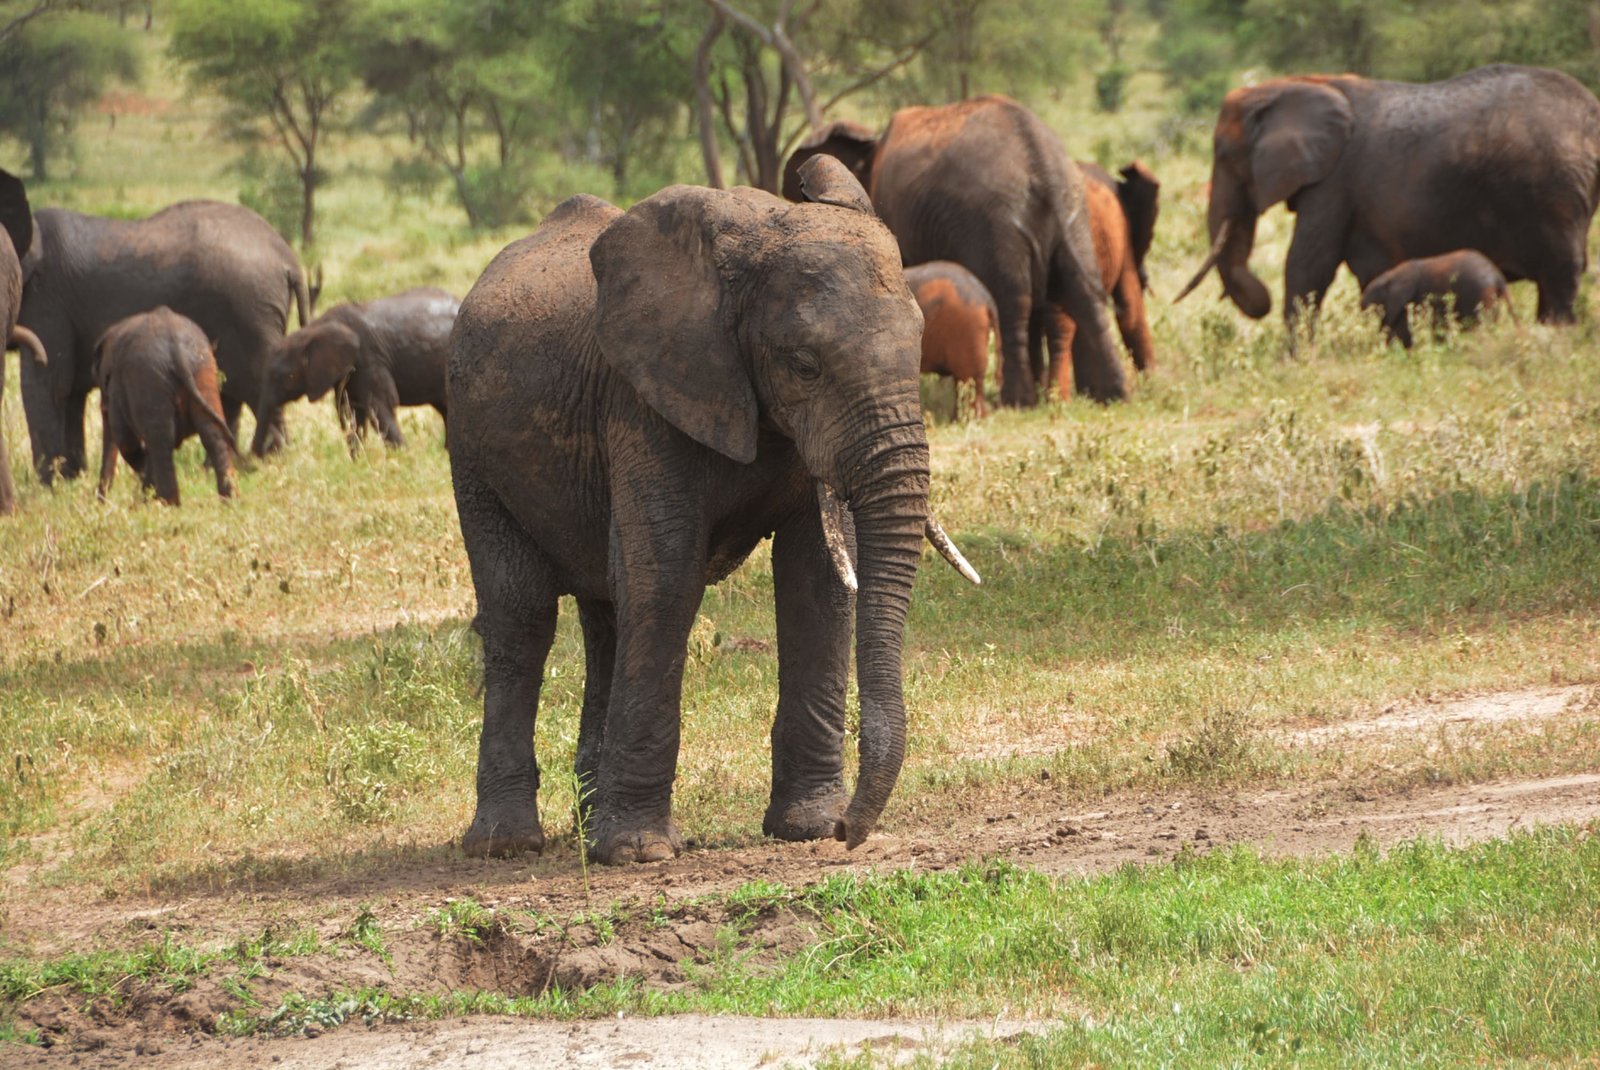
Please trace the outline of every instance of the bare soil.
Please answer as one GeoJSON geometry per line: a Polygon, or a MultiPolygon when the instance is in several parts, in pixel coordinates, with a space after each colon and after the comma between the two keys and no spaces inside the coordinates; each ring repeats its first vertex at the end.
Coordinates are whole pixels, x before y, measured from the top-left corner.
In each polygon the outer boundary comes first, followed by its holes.
{"type": "MultiPolygon", "coordinates": [[[[580,988],[624,976],[664,992],[694,982],[732,932],[752,968],[775,964],[813,939],[809,920],[779,906],[751,914],[732,911],[717,897],[757,877],[799,887],[839,870],[946,869],[974,859],[1002,858],[1055,875],[1089,874],[1242,842],[1281,857],[1345,851],[1363,834],[1383,845],[1424,835],[1462,844],[1536,825],[1600,820],[1600,772],[1546,779],[1446,786],[1387,793],[1352,783],[1327,783],[1259,790],[1190,790],[1109,796],[1091,806],[1070,805],[1046,782],[978,809],[969,821],[938,820],[881,834],[853,853],[832,842],[696,850],[658,865],[582,870],[575,859],[480,861],[439,850],[361,874],[163,900],[81,901],[82,891],[43,889],[27,898],[11,896],[3,944],[41,957],[90,948],[135,946],[167,931],[188,945],[223,946],[251,933],[313,929],[333,951],[273,961],[269,975],[249,982],[260,1006],[270,1009],[293,991],[312,998],[374,985],[413,995],[475,989],[534,996],[551,987],[580,988]],[[426,921],[431,911],[464,896],[497,911],[502,923],[479,939],[442,935],[426,921]],[[390,961],[353,947],[346,930],[362,908],[371,909],[384,929],[390,961]],[[540,923],[600,911],[613,903],[615,923],[540,923]]],[[[435,1022],[353,1024],[312,1038],[229,1040],[213,1035],[217,1016],[241,1004],[210,976],[182,994],[131,980],[112,999],[43,993],[21,1008],[21,1027],[38,1030],[49,1048],[0,1047],[0,1065],[55,1065],[69,1052],[98,1066],[136,1058],[140,1066],[244,1065],[401,1067],[516,1066],[746,1067],[810,1063],[823,1051],[898,1044],[904,1053],[953,1042],[973,1027],[1008,1035],[1031,1024],[701,1019],[561,1023],[481,1018],[435,1022]]],[[[1455,726],[1591,714],[1600,690],[1580,687],[1536,689],[1390,708],[1364,720],[1295,730],[1299,742],[1440,730],[1455,726]]]]}

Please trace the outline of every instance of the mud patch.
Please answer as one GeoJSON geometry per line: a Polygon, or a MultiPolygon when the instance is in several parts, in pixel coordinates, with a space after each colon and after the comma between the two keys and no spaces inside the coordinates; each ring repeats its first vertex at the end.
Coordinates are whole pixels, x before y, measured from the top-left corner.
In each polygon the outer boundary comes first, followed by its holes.
{"type": "Polygon", "coordinates": [[[1454,698],[1407,707],[1389,706],[1375,717],[1284,732],[1281,738],[1293,743],[1318,744],[1342,740],[1420,733],[1432,731],[1523,723],[1538,723],[1565,715],[1600,715],[1600,688],[1585,685],[1528,689],[1454,698]]]}

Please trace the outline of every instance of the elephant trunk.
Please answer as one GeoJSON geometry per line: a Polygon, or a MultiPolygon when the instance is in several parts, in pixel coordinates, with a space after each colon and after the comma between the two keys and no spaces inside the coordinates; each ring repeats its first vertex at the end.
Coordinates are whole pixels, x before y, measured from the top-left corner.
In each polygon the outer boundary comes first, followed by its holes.
{"type": "Polygon", "coordinates": [[[857,600],[856,657],[860,705],[859,768],[856,790],[835,834],[852,849],[861,844],[874,828],[896,783],[905,753],[906,721],[901,662],[904,629],[927,520],[928,452],[919,415],[887,435],[880,435],[873,448],[859,453],[844,475],[855,525],[859,587],[857,600]]]}
{"type": "Polygon", "coordinates": [[[1253,248],[1258,217],[1244,188],[1226,168],[1217,165],[1213,169],[1208,213],[1208,230],[1212,243],[1210,252],[1200,269],[1180,295],[1179,300],[1193,289],[1215,265],[1227,295],[1243,313],[1252,318],[1262,318],[1271,310],[1272,300],[1264,284],[1249,270],[1248,261],[1253,248]]]}

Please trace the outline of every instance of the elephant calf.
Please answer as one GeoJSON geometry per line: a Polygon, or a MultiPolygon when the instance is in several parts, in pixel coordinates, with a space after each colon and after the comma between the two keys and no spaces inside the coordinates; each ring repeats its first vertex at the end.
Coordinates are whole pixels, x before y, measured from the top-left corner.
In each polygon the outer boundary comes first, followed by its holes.
{"type": "Polygon", "coordinates": [[[177,446],[193,433],[199,435],[216,475],[219,494],[226,499],[234,494],[235,478],[232,457],[237,445],[223,415],[217,365],[210,341],[194,322],[164,306],[126,318],[113,325],[96,345],[94,379],[100,391],[104,442],[98,496],[106,498],[114,477],[118,450],[162,502],[177,506],[180,500],[173,458],[177,446]]]}
{"type": "MultiPolygon", "coordinates": [[[[958,385],[965,383],[973,387],[973,411],[976,416],[985,416],[984,382],[991,334],[999,331],[999,317],[994,301],[986,287],[968,270],[952,261],[934,261],[905,269],[905,279],[922,310],[924,323],[921,346],[921,372],[949,377],[958,385]]],[[[960,390],[952,404],[952,420],[958,416],[960,390]]]]}
{"type": "Polygon", "coordinates": [[[404,438],[395,415],[401,405],[431,405],[447,421],[446,374],[450,336],[459,305],[457,299],[442,289],[424,287],[365,302],[335,306],[284,340],[277,349],[266,379],[260,410],[270,416],[279,413],[285,403],[303,397],[315,401],[334,389],[341,425],[348,431],[352,450],[369,425],[376,427],[390,446],[403,446],[404,438]]]}
{"type": "Polygon", "coordinates": [[[1453,296],[1453,313],[1465,324],[1475,323],[1482,311],[1502,306],[1515,318],[1504,275],[1488,257],[1474,250],[1465,249],[1435,256],[1404,261],[1375,278],[1363,289],[1362,308],[1380,307],[1384,310],[1383,326],[1387,333],[1409,349],[1414,343],[1408,320],[1408,309],[1414,305],[1426,306],[1436,327],[1452,312],[1445,295],[1453,296]]]}

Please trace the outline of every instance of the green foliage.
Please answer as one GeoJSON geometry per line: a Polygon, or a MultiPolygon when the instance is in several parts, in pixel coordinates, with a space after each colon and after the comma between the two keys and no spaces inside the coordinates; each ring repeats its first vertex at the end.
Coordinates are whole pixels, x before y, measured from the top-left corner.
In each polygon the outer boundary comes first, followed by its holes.
{"type": "MultiPolygon", "coordinates": [[[[10,36],[0,37],[0,132],[26,145],[33,180],[46,180],[51,162],[61,155],[83,110],[100,97],[112,81],[136,82],[140,74],[139,54],[126,33],[108,19],[85,11],[46,14],[18,27],[10,36]]],[[[5,21],[5,13],[18,5],[0,6],[0,22],[5,21]]]]}

